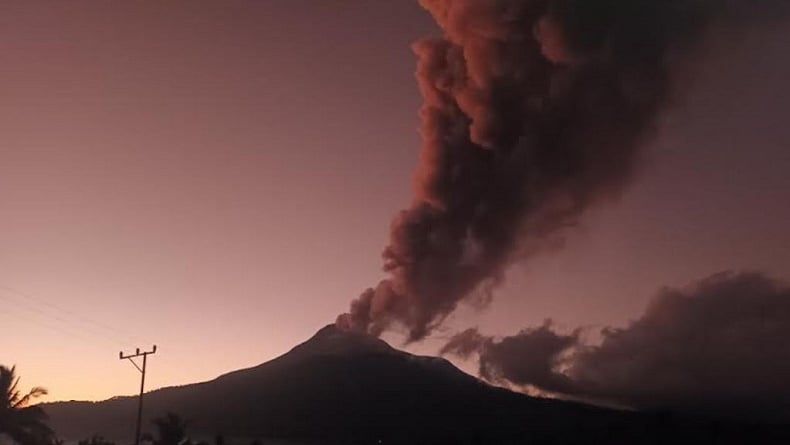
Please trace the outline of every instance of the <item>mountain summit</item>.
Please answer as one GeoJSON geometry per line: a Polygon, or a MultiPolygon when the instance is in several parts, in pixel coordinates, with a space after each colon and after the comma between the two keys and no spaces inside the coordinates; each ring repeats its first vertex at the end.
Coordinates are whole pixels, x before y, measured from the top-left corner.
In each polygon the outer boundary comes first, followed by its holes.
{"type": "Polygon", "coordinates": [[[292,349],[288,354],[339,355],[350,355],[372,353],[396,353],[400,352],[393,348],[383,340],[374,337],[367,334],[344,330],[338,327],[334,324],[329,324],[318,331],[308,340],[292,349]]]}

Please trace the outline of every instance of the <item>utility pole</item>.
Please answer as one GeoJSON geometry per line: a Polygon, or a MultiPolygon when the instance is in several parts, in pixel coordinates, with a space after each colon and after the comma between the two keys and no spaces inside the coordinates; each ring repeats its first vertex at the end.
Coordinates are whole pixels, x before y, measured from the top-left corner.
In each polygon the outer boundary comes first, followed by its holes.
{"type": "Polygon", "coordinates": [[[141,425],[143,405],[143,400],[147,355],[156,353],[156,344],[151,351],[143,351],[142,353],[138,347],[134,354],[124,355],[123,350],[119,354],[120,360],[128,359],[141,373],[141,381],[138,408],[135,439],[135,445],[139,445],[141,436],[141,425]],[[141,356],[143,357],[141,368],[133,359],[141,356]]]}

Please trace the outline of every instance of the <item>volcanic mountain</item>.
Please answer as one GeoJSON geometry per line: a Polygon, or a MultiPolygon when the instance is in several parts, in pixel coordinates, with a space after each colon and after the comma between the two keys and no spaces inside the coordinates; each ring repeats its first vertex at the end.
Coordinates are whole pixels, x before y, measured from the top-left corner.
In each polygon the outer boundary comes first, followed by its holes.
{"type": "MultiPolygon", "coordinates": [[[[505,444],[510,443],[666,443],[680,439],[706,443],[718,436],[754,443],[755,427],[679,417],[668,414],[647,414],[609,410],[576,403],[531,397],[489,385],[461,371],[443,358],[412,355],[393,348],[383,341],[363,334],[348,332],[329,325],[284,355],[256,367],[228,373],[208,382],[161,389],[146,394],[144,430],[152,430],[150,419],[171,411],[189,420],[191,437],[208,438],[220,434],[244,444],[253,439],[284,438],[324,444],[389,443],[410,444],[433,443],[505,444]]],[[[74,440],[97,434],[126,444],[132,438],[137,399],[133,397],[119,397],[101,402],[61,402],[43,405],[61,439],[74,440]]],[[[760,434],[778,434],[773,427],[760,427],[760,434]]]]}

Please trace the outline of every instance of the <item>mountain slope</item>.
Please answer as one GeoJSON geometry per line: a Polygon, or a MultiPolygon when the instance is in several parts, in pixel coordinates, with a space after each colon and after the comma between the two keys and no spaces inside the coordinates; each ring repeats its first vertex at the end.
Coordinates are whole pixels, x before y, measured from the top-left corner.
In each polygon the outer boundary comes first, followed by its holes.
{"type": "MultiPolygon", "coordinates": [[[[145,399],[146,429],[150,426],[150,419],[171,410],[190,420],[193,435],[209,437],[221,432],[228,437],[266,437],[299,438],[326,443],[455,443],[521,443],[527,438],[532,441],[561,440],[565,443],[592,443],[587,441],[612,439],[633,441],[648,432],[655,444],[661,437],[681,435],[699,443],[709,443],[697,436],[721,429],[733,438],[739,433],[722,424],[651,415],[613,411],[561,401],[533,398],[488,385],[462,372],[442,358],[415,356],[395,349],[379,339],[342,331],[330,325],[320,330],[311,339],[279,357],[256,367],[228,373],[208,382],[148,392],[145,399]]],[[[125,442],[132,436],[136,397],[124,397],[96,403],[64,402],[46,405],[53,427],[63,439],[78,439],[96,433],[125,442]]]]}

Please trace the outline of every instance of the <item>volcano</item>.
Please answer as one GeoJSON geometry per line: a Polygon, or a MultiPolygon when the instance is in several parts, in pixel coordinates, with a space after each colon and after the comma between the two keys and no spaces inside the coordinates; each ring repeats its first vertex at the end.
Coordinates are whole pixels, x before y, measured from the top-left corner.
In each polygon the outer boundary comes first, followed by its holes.
{"type": "MultiPolygon", "coordinates": [[[[443,358],[414,355],[395,349],[382,340],[329,325],[318,331],[313,337],[281,356],[258,366],[229,373],[207,382],[156,390],[146,393],[144,430],[152,430],[151,419],[172,411],[189,421],[192,439],[206,439],[221,434],[231,443],[248,443],[256,439],[267,440],[273,438],[320,444],[394,443],[399,444],[441,443],[498,444],[551,441],[555,443],[662,443],[682,437],[704,444],[710,432],[727,431],[728,437],[743,440],[743,434],[753,434],[754,429],[713,421],[683,418],[665,414],[647,414],[611,410],[582,404],[532,397],[487,384],[463,372],[443,358]]],[[[118,397],[102,402],[60,402],[43,405],[60,439],[76,440],[97,434],[127,444],[133,436],[137,397],[118,397]]]]}

